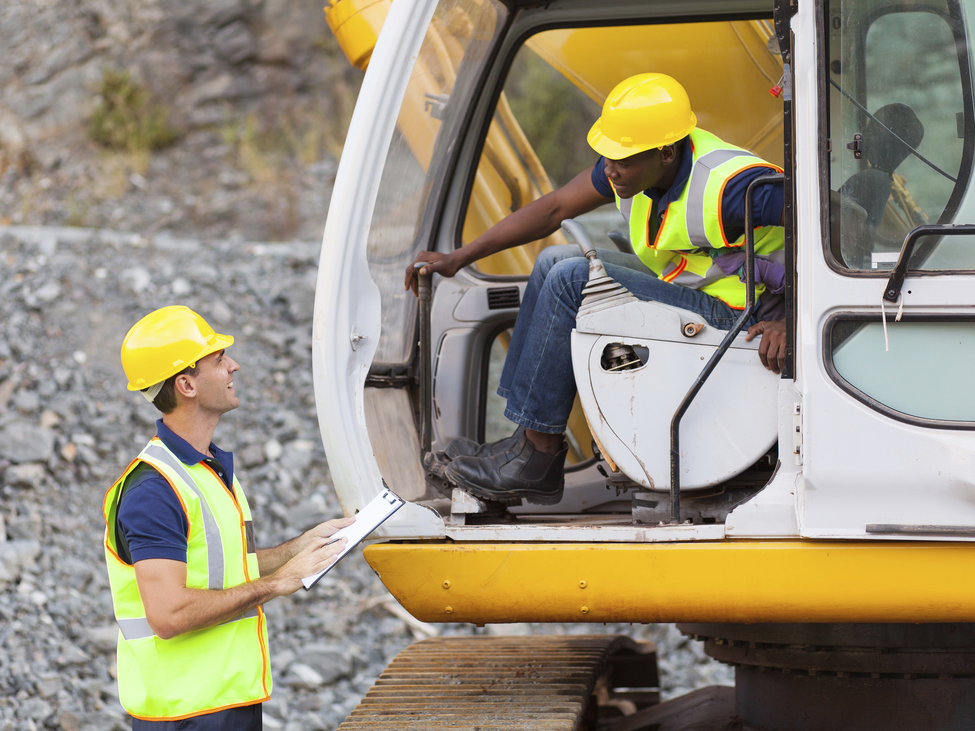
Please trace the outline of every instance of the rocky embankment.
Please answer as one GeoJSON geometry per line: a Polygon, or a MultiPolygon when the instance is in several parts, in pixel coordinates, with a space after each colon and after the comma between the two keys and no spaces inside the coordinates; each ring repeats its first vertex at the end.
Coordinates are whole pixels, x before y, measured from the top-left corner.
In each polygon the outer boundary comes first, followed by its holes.
{"type": "MultiPolygon", "coordinates": [[[[310,333],[319,244],[268,244],[140,236],[75,228],[0,227],[0,570],[0,731],[41,728],[97,731],[129,728],[118,701],[114,673],[116,631],[102,552],[101,501],[105,491],[153,433],[157,412],[139,395],[128,392],[118,358],[121,340],[130,325],[153,308],[180,302],[198,310],[219,330],[236,336],[232,354],[242,367],[234,382],[243,405],[223,419],[214,441],[235,452],[237,467],[254,509],[259,545],[274,545],[317,521],[340,515],[318,431],[311,374],[310,333]]],[[[405,614],[359,555],[350,556],[314,589],[268,603],[275,689],[265,708],[266,729],[333,729],[348,714],[391,658],[413,640],[434,634],[622,631],[658,642],[665,695],[731,679],[730,671],[707,660],[697,645],[682,638],[672,626],[523,625],[476,628],[466,625],[423,625],[405,614]]]]}
{"type": "Polygon", "coordinates": [[[321,3],[283,0],[3,0],[0,13],[0,224],[67,225],[187,236],[278,240],[319,239],[338,159],[362,74],[351,67],[328,29],[321,3]]]}

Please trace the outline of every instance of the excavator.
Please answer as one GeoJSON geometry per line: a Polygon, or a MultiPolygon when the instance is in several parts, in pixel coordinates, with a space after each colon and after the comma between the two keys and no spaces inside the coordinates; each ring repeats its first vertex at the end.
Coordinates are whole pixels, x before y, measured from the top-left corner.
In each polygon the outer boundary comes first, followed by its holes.
{"type": "Polygon", "coordinates": [[[388,487],[407,502],[372,535],[363,556],[404,609],[423,623],[593,623],[592,635],[435,638],[413,644],[394,660],[340,729],[751,729],[755,731],[962,731],[975,727],[975,480],[975,192],[968,189],[975,161],[975,0],[391,0],[330,0],[325,17],[350,63],[366,71],[338,169],[323,238],[313,325],[314,382],[321,432],[338,500],[350,516],[388,487]],[[547,245],[573,242],[594,261],[604,248],[630,249],[613,204],[573,220],[547,239],[491,256],[449,278],[421,278],[418,298],[403,288],[403,273],[420,251],[451,252],[596,161],[585,134],[615,84],[642,71],[671,75],[686,88],[700,126],[780,167],[784,199],[786,350],[781,374],[765,370],[742,325],[755,303],[752,277],[748,305],[731,331],[716,330],[695,314],[626,296],[597,273],[577,318],[569,354],[579,396],[566,435],[570,450],[563,497],[556,505],[499,505],[455,488],[436,467],[436,454],[457,436],[487,442],[512,433],[494,391],[532,262],[547,245]],[[655,651],[625,636],[599,634],[602,623],[672,623],[735,671],[735,688],[705,688],[661,703],[655,651]]]}

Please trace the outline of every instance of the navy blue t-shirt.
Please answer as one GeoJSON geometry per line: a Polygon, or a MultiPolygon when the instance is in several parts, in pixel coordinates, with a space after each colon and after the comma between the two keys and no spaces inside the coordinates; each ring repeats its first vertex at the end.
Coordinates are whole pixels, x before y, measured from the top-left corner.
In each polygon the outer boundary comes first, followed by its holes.
{"type": "MultiPolygon", "coordinates": [[[[129,548],[132,563],[142,560],[160,558],[186,562],[189,525],[181,503],[169,482],[153,466],[141,462],[127,478],[127,488],[118,511],[118,522],[129,548]]],[[[192,466],[204,461],[222,479],[232,494],[233,474],[233,454],[210,444],[208,449],[214,458],[207,458],[165,425],[161,418],[157,423],[157,436],[185,465],[192,466]]]]}
{"type": "MultiPolygon", "coordinates": [[[[744,233],[745,213],[745,196],[748,184],[756,177],[777,171],[770,167],[758,167],[744,170],[731,178],[726,185],[722,200],[722,221],[727,241],[735,241],[744,233]]],[[[758,186],[753,193],[754,205],[753,213],[755,226],[780,226],[784,199],[782,187],[778,182],[758,186]]],[[[662,219],[667,206],[681,195],[690,175],[693,158],[690,144],[682,144],[676,179],[669,189],[650,188],[643,192],[657,204],[658,218],[662,219]]],[[[601,156],[592,170],[591,180],[594,187],[602,196],[614,199],[614,193],[605,172],[605,158],[601,156]]]]}

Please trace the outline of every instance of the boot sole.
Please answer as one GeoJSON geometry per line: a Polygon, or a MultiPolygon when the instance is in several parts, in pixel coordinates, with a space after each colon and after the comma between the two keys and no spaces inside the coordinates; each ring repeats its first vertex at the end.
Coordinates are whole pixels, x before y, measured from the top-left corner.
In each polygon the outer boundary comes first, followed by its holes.
{"type": "Polygon", "coordinates": [[[501,492],[497,492],[469,482],[463,478],[448,474],[445,478],[460,488],[480,498],[507,505],[515,505],[520,499],[536,505],[554,505],[561,501],[564,491],[564,481],[556,493],[535,491],[526,489],[512,490],[501,492]]]}

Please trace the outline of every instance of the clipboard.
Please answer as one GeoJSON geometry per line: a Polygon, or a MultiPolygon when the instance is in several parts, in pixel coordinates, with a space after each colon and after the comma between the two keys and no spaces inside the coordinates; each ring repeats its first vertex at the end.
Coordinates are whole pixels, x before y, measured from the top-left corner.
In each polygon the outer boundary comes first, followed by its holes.
{"type": "Polygon", "coordinates": [[[346,538],[348,542],[341,552],[328,567],[316,574],[302,579],[302,583],[306,591],[310,589],[347,554],[406,503],[385,486],[383,491],[358,512],[354,523],[334,533],[328,543],[334,542],[342,538],[346,538]]]}

